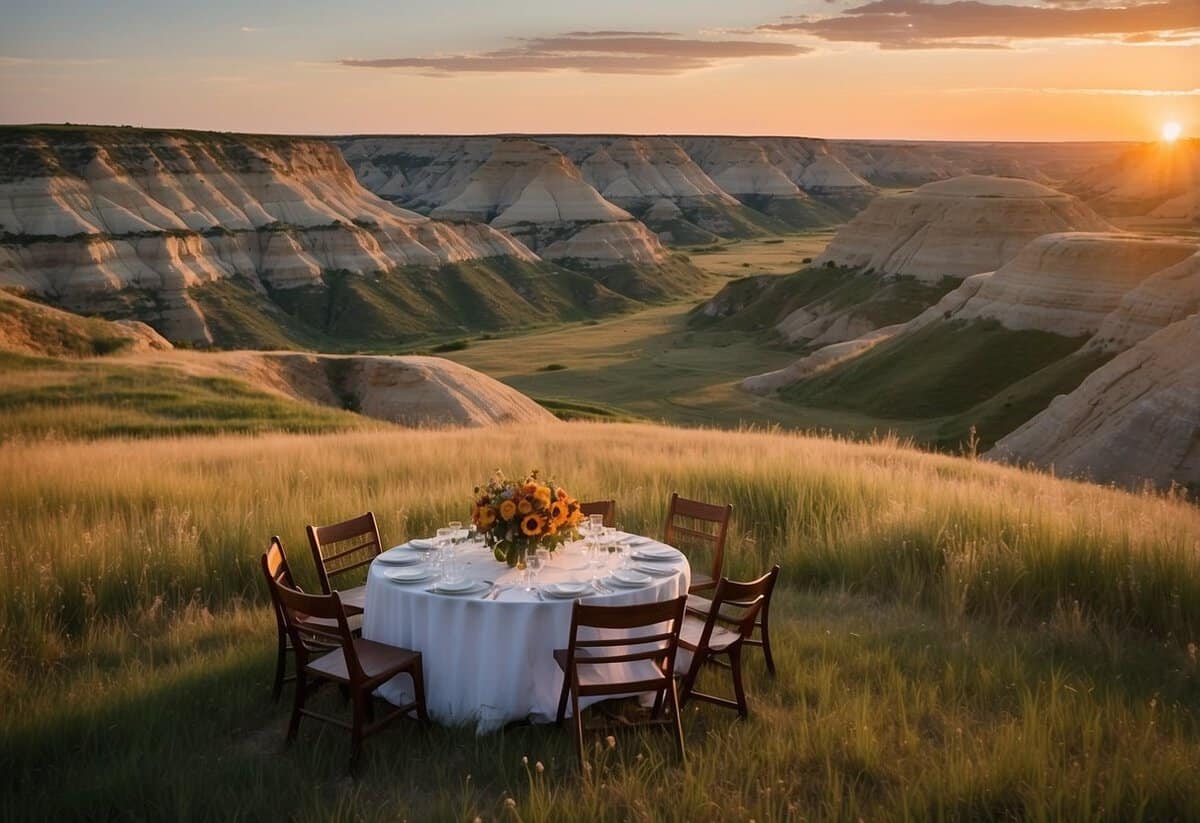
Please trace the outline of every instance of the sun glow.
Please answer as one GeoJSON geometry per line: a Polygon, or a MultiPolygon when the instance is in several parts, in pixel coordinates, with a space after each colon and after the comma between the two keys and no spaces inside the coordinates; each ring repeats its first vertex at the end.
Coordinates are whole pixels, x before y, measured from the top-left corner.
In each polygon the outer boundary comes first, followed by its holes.
{"type": "Polygon", "coordinates": [[[1182,127],[1178,122],[1172,121],[1168,121],[1162,125],[1161,136],[1163,141],[1169,143],[1175,142],[1182,135],[1182,127]]]}

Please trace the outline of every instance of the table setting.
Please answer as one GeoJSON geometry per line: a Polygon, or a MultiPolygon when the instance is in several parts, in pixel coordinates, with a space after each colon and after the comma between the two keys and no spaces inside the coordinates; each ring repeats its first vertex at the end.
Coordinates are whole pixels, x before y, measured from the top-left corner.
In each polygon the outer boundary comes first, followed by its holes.
{"type": "MultiPolygon", "coordinates": [[[[427,704],[432,719],[450,725],[473,724],[480,734],[515,721],[552,722],[562,682],[552,651],[566,646],[574,602],[617,606],[667,600],[687,593],[692,572],[684,554],[654,539],[603,524],[601,516],[584,517],[576,500],[554,483],[542,482],[535,471],[522,481],[505,480],[501,474],[476,489],[469,523],[452,521],[429,537],[415,538],[378,554],[367,575],[363,637],[423,653],[427,704]]],[[[400,706],[411,697],[411,682],[403,675],[383,685],[377,694],[400,706]]]]}

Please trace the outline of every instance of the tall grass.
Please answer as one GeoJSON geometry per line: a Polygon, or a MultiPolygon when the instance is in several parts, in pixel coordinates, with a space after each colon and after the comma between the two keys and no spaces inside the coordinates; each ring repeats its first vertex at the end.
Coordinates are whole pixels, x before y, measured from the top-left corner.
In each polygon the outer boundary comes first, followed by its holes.
{"type": "Polygon", "coordinates": [[[551,427],[5,445],[0,457],[0,817],[250,818],[620,820],[955,819],[1182,819],[1200,816],[1200,671],[1200,512],[1170,496],[1136,495],[987,464],[907,450],[892,442],[852,444],[770,432],[689,431],[651,426],[571,423],[551,427]],[[748,576],[777,561],[785,568],[774,620],[782,676],[771,682],[751,654],[752,720],[742,725],[713,708],[687,710],[688,765],[674,765],[665,741],[637,734],[592,751],[593,773],[578,777],[571,768],[570,735],[553,728],[515,729],[480,740],[461,729],[400,730],[371,741],[362,781],[344,782],[345,740],[335,731],[306,730],[300,747],[281,755],[281,711],[267,701],[273,630],[256,561],[270,534],[281,534],[307,584],[312,584],[302,526],[374,509],[389,543],[461,516],[472,484],[498,466],[514,473],[541,466],[583,497],[616,497],[625,528],[656,533],[671,490],[735,504],[735,537],[726,558],[729,573],[748,576]]]}
{"type": "Polygon", "coordinates": [[[788,584],[834,584],[960,613],[1044,620],[1063,609],[1078,610],[1093,620],[1188,641],[1200,640],[1200,513],[1185,503],[1159,496],[1138,496],[1020,471],[906,450],[891,442],[861,445],[775,433],[697,431],[641,426],[566,424],[530,432],[517,428],[324,436],[13,445],[0,452],[0,553],[5,571],[0,617],[6,648],[36,658],[99,619],[124,617],[148,609],[175,610],[197,602],[215,611],[237,600],[263,600],[255,559],[270,534],[279,533],[296,552],[304,551],[303,526],[373,509],[388,540],[424,533],[463,514],[472,484],[498,465],[513,473],[541,466],[584,497],[616,497],[625,527],[656,533],[670,491],[735,504],[736,535],[729,556],[732,573],[748,574],[780,561],[788,584]]]}

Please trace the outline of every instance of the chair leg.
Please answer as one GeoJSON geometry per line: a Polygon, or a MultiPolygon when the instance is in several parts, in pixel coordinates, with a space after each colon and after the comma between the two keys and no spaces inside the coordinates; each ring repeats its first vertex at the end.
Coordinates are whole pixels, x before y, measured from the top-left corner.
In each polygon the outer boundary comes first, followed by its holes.
{"type": "Polygon", "coordinates": [[[306,675],[298,660],[293,707],[286,740],[289,744],[294,741],[298,730],[308,690],[308,684],[306,675]]]}
{"type": "Polygon", "coordinates": [[[748,709],[742,677],[741,662],[741,651],[742,645],[739,641],[728,649],[733,684],[739,715],[743,719],[748,717],[748,709]]]}
{"type": "Polygon", "coordinates": [[[277,704],[282,694],[286,668],[287,646],[287,641],[285,637],[279,636],[277,646],[277,656],[273,688],[273,700],[277,704]]]}
{"type": "Polygon", "coordinates": [[[556,716],[556,724],[560,725],[564,722],[567,702],[570,691],[570,679],[568,673],[564,671],[563,678],[563,684],[560,695],[556,716]]]}
{"type": "Polygon", "coordinates": [[[577,755],[580,771],[582,772],[584,768],[584,757],[583,726],[582,715],[579,704],[579,698],[577,684],[572,680],[570,690],[572,702],[573,718],[575,729],[575,736],[577,755]]]}
{"type": "Polygon", "coordinates": [[[430,720],[427,711],[423,677],[423,669],[420,659],[414,663],[410,676],[413,682],[414,698],[417,705],[417,711],[418,719],[426,724],[430,720]]]}
{"type": "Polygon", "coordinates": [[[680,705],[674,680],[672,680],[669,687],[665,690],[669,708],[671,712],[674,735],[677,749],[681,762],[686,761],[686,754],[681,719],[680,705]]]}
{"type": "Polygon", "coordinates": [[[663,708],[666,689],[663,689],[656,693],[655,700],[651,712],[651,718],[656,720],[660,717],[663,708]]]}
{"type": "Polygon", "coordinates": [[[693,653],[691,664],[683,679],[682,687],[679,691],[679,702],[681,706],[686,705],[691,696],[699,670],[705,661],[705,656],[702,651],[698,650],[693,653]]]}
{"type": "Polygon", "coordinates": [[[766,667],[768,672],[771,677],[775,677],[776,671],[770,640],[768,616],[765,612],[762,616],[760,629],[762,644],[766,667]]]}

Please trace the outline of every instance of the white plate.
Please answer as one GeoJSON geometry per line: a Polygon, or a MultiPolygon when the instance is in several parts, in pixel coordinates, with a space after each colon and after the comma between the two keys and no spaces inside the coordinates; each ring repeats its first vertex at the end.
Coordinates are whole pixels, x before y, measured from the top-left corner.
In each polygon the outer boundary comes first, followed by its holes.
{"type": "Polygon", "coordinates": [[[455,581],[442,580],[435,586],[440,592],[451,593],[467,591],[477,586],[480,581],[463,578],[455,581]]]}
{"type": "Polygon", "coordinates": [[[655,562],[676,562],[682,557],[681,553],[676,550],[667,548],[649,548],[647,549],[635,550],[631,552],[631,557],[636,560],[655,562]]]}
{"type": "Polygon", "coordinates": [[[375,559],[382,564],[394,566],[402,566],[419,564],[424,562],[425,557],[410,550],[402,546],[398,546],[380,554],[375,559]]]}
{"type": "Polygon", "coordinates": [[[439,582],[426,590],[430,593],[445,596],[465,596],[478,594],[490,590],[492,584],[487,581],[466,581],[467,587],[461,589],[457,588],[458,584],[447,584],[443,582],[439,582]]]}
{"type": "Polygon", "coordinates": [[[667,567],[646,562],[634,565],[633,568],[645,574],[655,577],[668,577],[673,576],[679,573],[679,569],[672,567],[667,567]]]}
{"type": "Polygon", "coordinates": [[[542,588],[542,592],[549,597],[558,598],[574,598],[593,591],[592,587],[589,583],[583,582],[558,582],[545,584],[542,588]]]}
{"type": "Polygon", "coordinates": [[[647,574],[631,569],[616,569],[611,573],[610,578],[611,582],[617,585],[625,587],[639,587],[647,585],[652,582],[652,578],[647,574]]]}
{"type": "Polygon", "coordinates": [[[436,542],[434,539],[422,538],[416,538],[409,541],[407,545],[419,550],[430,550],[436,548],[436,542]]]}
{"type": "Polygon", "coordinates": [[[633,535],[621,539],[621,542],[632,547],[638,547],[656,542],[651,539],[643,536],[633,535]]]}
{"type": "Polygon", "coordinates": [[[431,575],[430,570],[424,566],[415,566],[411,567],[401,567],[387,570],[383,573],[386,578],[395,582],[404,584],[422,582],[429,579],[431,575]]]}

